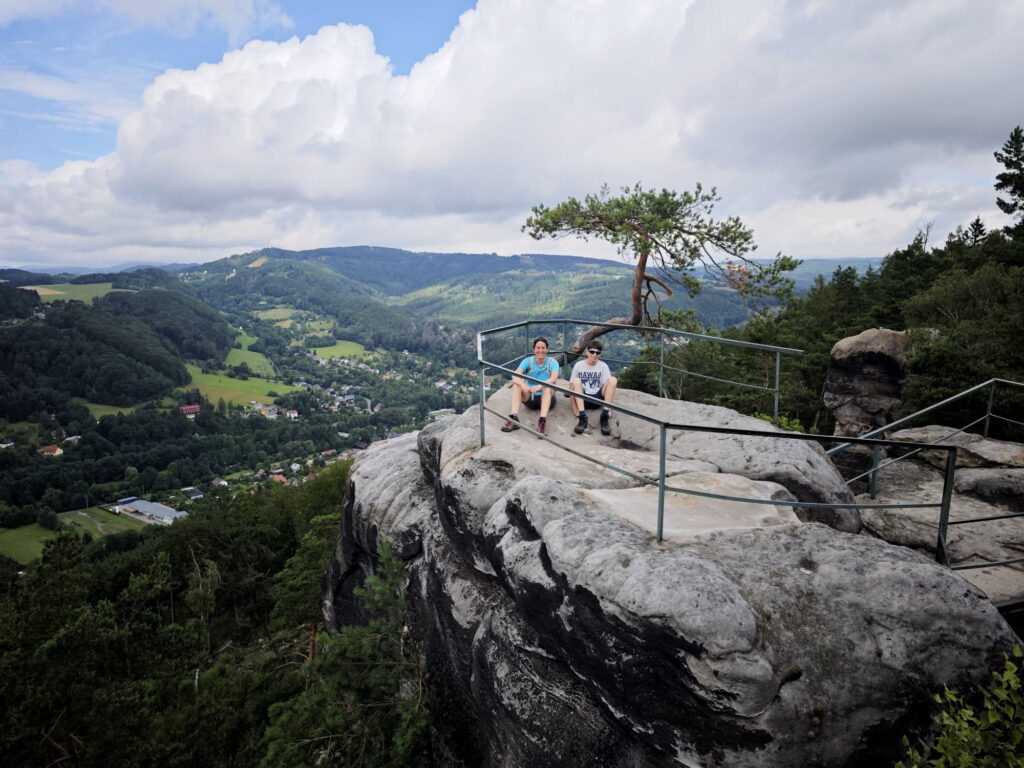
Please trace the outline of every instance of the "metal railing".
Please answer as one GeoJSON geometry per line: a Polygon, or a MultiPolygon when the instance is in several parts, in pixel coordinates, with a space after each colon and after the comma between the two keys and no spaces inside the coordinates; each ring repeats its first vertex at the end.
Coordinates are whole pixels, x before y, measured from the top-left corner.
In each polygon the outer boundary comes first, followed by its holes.
{"type": "MultiPolygon", "coordinates": [[[[658,503],[656,533],[659,542],[663,540],[665,496],[668,491],[695,496],[749,504],[821,509],[880,508],[936,508],[942,520],[948,521],[954,469],[956,462],[956,448],[951,446],[936,446],[936,450],[947,451],[947,470],[941,501],[934,503],[921,502],[911,503],[861,504],[770,500],[726,495],[669,486],[666,481],[667,435],[670,430],[676,430],[825,443],[843,440],[846,445],[867,445],[875,451],[888,446],[906,448],[906,443],[871,437],[845,438],[790,432],[779,432],[672,423],[624,407],[614,402],[610,403],[516,371],[508,365],[526,356],[520,355],[504,363],[487,360],[484,351],[484,343],[488,336],[522,327],[527,329],[527,347],[529,340],[529,327],[556,323],[606,327],[615,330],[641,331],[645,333],[662,332],[775,352],[780,355],[799,351],[663,329],[571,320],[552,320],[548,321],[526,321],[477,333],[477,358],[479,366],[479,423],[480,445],[486,445],[485,413],[489,413],[504,419],[504,414],[487,406],[486,371],[493,369],[551,389],[553,396],[562,393],[654,425],[659,430],[658,475],[643,475],[595,458],[574,449],[522,424],[520,428],[572,454],[646,484],[658,485],[658,503]]],[[[945,559],[945,540],[941,531],[936,547],[945,559]]],[[[778,397],[779,365],[777,356],[775,385],[776,403],[778,397]]],[[[563,326],[563,355],[565,351],[565,330],[563,326]]],[[[742,386],[740,382],[714,379],[742,386]]]]}
{"type": "MultiPolygon", "coordinates": [[[[903,454],[880,462],[880,446],[872,448],[871,469],[847,480],[847,485],[867,477],[869,497],[875,499],[878,492],[878,481],[881,470],[925,451],[950,448],[941,442],[983,423],[982,436],[987,437],[993,420],[1024,427],[1023,422],[992,412],[997,387],[1002,385],[1024,389],[1024,383],[995,378],[977,385],[886,425],[866,433],[861,437],[870,438],[890,432],[895,428],[905,425],[923,416],[964,400],[987,389],[988,393],[985,413],[959,428],[953,428],[936,442],[923,444],[907,450],[913,443],[898,441],[903,454]]],[[[949,525],[961,525],[1022,517],[1024,512],[1011,513],[959,520],[949,520],[948,507],[946,513],[940,516],[937,555],[937,560],[956,570],[963,570],[1010,565],[1024,562],[1024,558],[975,564],[949,565],[945,543],[949,525]]],[[[952,468],[946,467],[946,477],[944,481],[944,495],[951,494],[955,471],[955,463],[952,468]]],[[[830,458],[846,449],[855,442],[845,437],[843,443],[827,451],[830,458]]]]}

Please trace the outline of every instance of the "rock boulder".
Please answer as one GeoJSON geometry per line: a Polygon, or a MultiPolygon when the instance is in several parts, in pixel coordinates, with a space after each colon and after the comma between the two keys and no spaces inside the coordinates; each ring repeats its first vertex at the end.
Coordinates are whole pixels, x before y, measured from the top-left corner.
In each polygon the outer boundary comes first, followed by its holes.
{"type": "MultiPolygon", "coordinates": [[[[423,649],[438,727],[437,764],[493,766],[870,766],[893,763],[901,735],[927,723],[932,694],[946,684],[961,690],[982,681],[1014,637],[982,593],[920,553],[850,532],[850,518],[805,523],[788,503],[796,499],[852,499],[822,453],[808,443],[673,430],[668,461],[672,487],[755,498],[755,505],[672,492],[666,504],[664,541],[654,538],[657,495],[642,478],[657,470],[656,436],[647,423],[616,416],[611,437],[573,434],[571,415],[561,402],[549,421],[552,438],[583,454],[629,468],[624,475],[596,465],[523,431],[500,433],[500,418],[487,414],[487,444],[480,447],[476,407],[412,435],[373,445],[355,462],[341,536],[325,584],[325,610],[331,627],[359,620],[349,596],[371,567],[378,538],[394,541],[408,564],[415,633],[423,649]]],[[[625,392],[619,402],[681,424],[748,425],[739,414],[625,392]]],[[[507,392],[502,390],[490,403],[503,412],[507,392]]]]}

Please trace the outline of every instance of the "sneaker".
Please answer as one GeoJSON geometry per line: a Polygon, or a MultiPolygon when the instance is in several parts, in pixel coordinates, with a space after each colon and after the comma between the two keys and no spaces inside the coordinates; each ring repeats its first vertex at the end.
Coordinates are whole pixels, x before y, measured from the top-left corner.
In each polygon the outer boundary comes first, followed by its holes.
{"type": "Polygon", "coordinates": [[[519,419],[516,414],[510,414],[509,418],[501,428],[501,431],[506,432],[510,432],[520,428],[519,419]]]}
{"type": "Polygon", "coordinates": [[[588,425],[588,418],[586,413],[580,413],[578,418],[578,422],[573,429],[576,434],[581,434],[587,429],[588,425]]]}
{"type": "Polygon", "coordinates": [[[542,436],[547,434],[547,421],[546,417],[540,417],[538,421],[537,430],[542,436]]]}
{"type": "Polygon", "coordinates": [[[609,421],[609,413],[603,410],[600,417],[600,428],[602,435],[607,436],[611,434],[611,429],[609,421]]]}

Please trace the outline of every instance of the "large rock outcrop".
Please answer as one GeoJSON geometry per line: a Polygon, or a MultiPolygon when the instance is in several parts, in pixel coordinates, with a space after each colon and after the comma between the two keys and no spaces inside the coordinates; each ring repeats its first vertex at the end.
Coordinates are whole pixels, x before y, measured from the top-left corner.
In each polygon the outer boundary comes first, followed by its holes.
{"type": "MultiPolygon", "coordinates": [[[[907,333],[885,329],[868,329],[854,336],[841,339],[832,347],[823,395],[824,404],[831,411],[836,422],[834,434],[845,437],[857,437],[892,422],[896,411],[901,404],[902,386],[906,375],[907,333]]],[[[835,459],[837,468],[848,479],[857,478],[871,467],[871,450],[864,447],[854,446],[840,453],[835,459]]],[[[866,489],[866,480],[854,480],[853,486],[858,492],[866,489]]]]}
{"type": "MultiPolygon", "coordinates": [[[[332,627],[358,619],[349,597],[370,567],[379,537],[390,539],[409,566],[414,625],[425,658],[439,730],[439,764],[483,766],[870,766],[892,764],[902,734],[926,722],[932,693],[945,684],[962,689],[987,679],[989,668],[1012,643],[1012,634],[981,592],[919,553],[851,532],[861,525],[855,510],[825,517],[829,527],[787,501],[854,501],[820,450],[808,442],[673,431],[666,458],[670,486],[757,499],[757,505],[672,493],[666,503],[664,542],[653,536],[657,493],[637,478],[657,474],[657,434],[644,422],[615,417],[612,437],[575,435],[564,399],[548,420],[554,440],[629,470],[630,475],[612,472],[521,431],[502,434],[499,419],[487,414],[487,445],[479,446],[477,409],[432,425],[420,433],[371,446],[355,463],[341,537],[326,581],[325,612],[332,627]]],[[[771,429],[730,411],[622,392],[620,403],[674,422],[771,429]]],[[[504,409],[507,391],[492,397],[493,407],[504,409]]]]}

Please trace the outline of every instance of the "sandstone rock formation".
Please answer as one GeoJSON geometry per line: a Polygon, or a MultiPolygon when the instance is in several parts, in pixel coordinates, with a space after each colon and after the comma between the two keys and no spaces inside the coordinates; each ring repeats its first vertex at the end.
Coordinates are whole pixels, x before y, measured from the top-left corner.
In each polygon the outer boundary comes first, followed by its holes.
{"type": "MultiPolygon", "coordinates": [[[[902,384],[906,374],[907,333],[883,329],[868,329],[854,336],[841,339],[832,347],[823,396],[824,404],[832,413],[836,421],[834,434],[846,437],[857,437],[894,421],[893,415],[901,402],[902,384]]],[[[843,452],[835,459],[836,465],[846,479],[856,478],[871,466],[871,451],[865,447],[858,446],[843,452]]],[[[867,484],[862,479],[851,484],[857,491],[864,490],[867,484]]]]}
{"type": "MultiPolygon", "coordinates": [[[[962,689],[987,679],[990,667],[1012,643],[1012,633],[980,591],[918,552],[850,532],[861,525],[855,508],[805,523],[816,515],[787,505],[794,500],[852,502],[852,497],[819,449],[805,442],[682,431],[670,433],[667,468],[672,486],[759,499],[758,506],[672,493],[666,506],[665,541],[653,536],[657,494],[635,477],[609,471],[523,431],[502,434],[498,417],[487,415],[487,445],[479,446],[477,408],[412,435],[372,446],[355,462],[341,536],[326,580],[325,611],[330,627],[358,620],[349,596],[369,570],[379,537],[390,539],[408,565],[415,631],[423,649],[439,730],[438,764],[485,766],[873,766],[893,763],[903,733],[926,722],[932,693],[945,684],[962,689]]],[[[611,437],[573,434],[571,415],[561,402],[548,421],[553,439],[642,477],[657,473],[657,435],[650,424],[616,415],[611,437]]],[[[719,408],[667,401],[626,391],[619,403],[675,422],[766,429],[768,425],[719,408]]],[[[506,390],[492,397],[492,408],[505,409],[506,390]]]]}

